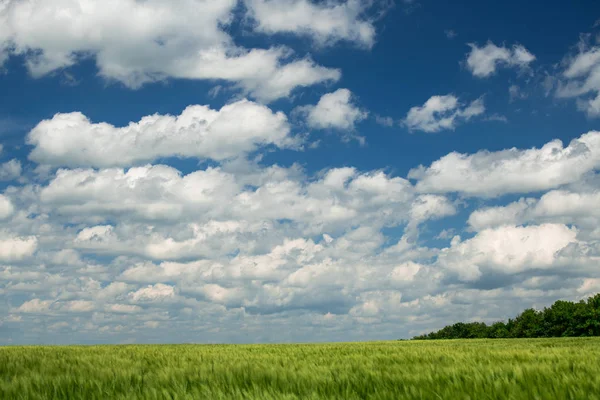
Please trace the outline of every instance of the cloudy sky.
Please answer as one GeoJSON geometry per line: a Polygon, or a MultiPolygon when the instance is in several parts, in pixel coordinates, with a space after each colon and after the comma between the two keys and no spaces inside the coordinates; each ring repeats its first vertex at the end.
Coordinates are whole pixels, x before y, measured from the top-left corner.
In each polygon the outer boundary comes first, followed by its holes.
{"type": "Polygon", "coordinates": [[[507,319],[527,307],[543,308],[558,299],[579,300],[600,291],[600,131],[600,51],[600,5],[596,0],[527,2],[518,1],[352,0],[0,0],[0,344],[34,343],[275,342],[343,341],[406,338],[459,321],[507,319]]]}

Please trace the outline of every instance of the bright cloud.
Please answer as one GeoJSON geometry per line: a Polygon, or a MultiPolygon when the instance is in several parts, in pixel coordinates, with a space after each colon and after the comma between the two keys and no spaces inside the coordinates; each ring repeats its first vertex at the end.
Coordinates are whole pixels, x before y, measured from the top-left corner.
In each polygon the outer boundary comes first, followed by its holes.
{"type": "Polygon", "coordinates": [[[33,236],[24,237],[12,234],[5,231],[0,233],[0,261],[9,262],[19,261],[24,259],[33,255],[37,248],[38,242],[37,238],[33,236]]]}
{"type": "Polygon", "coordinates": [[[22,166],[20,160],[14,159],[7,162],[0,164],[0,181],[11,181],[19,178],[22,172],[22,166]]]}
{"type": "Polygon", "coordinates": [[[591,46],[582,41],[578,47],[578,53],[574,55],[568,56],[562,61],[565,67],[555,93],[556,97],[563,98],[577,98],[577,105],[579,110],[585,112],[589,117],[593,118],[600,117],[600,46],[591,46]]]}
{"type": "Polygon", "coordinates": [[[504,226],[479,232],[474,238],[463,241],[458,236],[453,239],[451,247],[442,250],[437,261],[439,265],[456,273],[463,280],[475,280],[481,277],[485,269],[511,274],[522,272],[528,269],[544,269],[554,267],[558,257],[557,253],[571,243],[576,241],[576,231],[563,225],[545,224],[546,225],[524,227],[512,226],[504,226]]]}
{"type": "Polygon", "coordinates": [[[571,224],[576,224],[583,231],[595,236],[595,232],[588,231],[595,230],[600,222],[600,211],[597,206],[600,202],[600,194],[599,190],[587,191],[563,190],[551,190],[543,195],[539,199],[531,198],[522,199],[504,206],[489,207],[474,211],[468,219],[468,223],[474,230],[478,230],[508,224],[520,224],[530,222],[549,222],[571,224]]]}
{"type": "Polygon", "coordinates": [[[371,2],[367,1],[350,0],[338,3],[330,2],[321,3],[310,0],[244,0],[249,10],[251,18],[256,22],[255,30],[269,34],[280,33],[290,33],[308,36],[321,46],[331,45],[341,40],[354,42],[361,46],[369,48],[374,44],[376,33],[372,22],[365,18],[364,14],[371,2]]]}
{"type": "Polygon", "coordinates": [[[600,132],[592,131],[572,141],[565,148],[560,140],[556,140],[546,143],[543,147],[525,150],[511,149],[494,152],[482,151],[472,154],[451,153],[434,162],[428,167],[421,166],[409,172],[409,178],[418,180],[416,187],[419,191],[440,193],[457,192],[470,196],[492,197],[508,193],[525,193],[546,190],[577,181],[585,174],[600,167],[600,132]]]}
{"type": "Polygon", "coordinates": [[[368,112],[362,110],[353,103],[353,94],[347,89],[338,89],[337,91],[323,95],[315,106],[306,106],[299,109],[302,112],[306,113],[306,117],[309,127],[317,129],[326,129],[331,128],[345,130],[351,130],[355,128],[355,124],[363,120],[368,116],[368,112]]]}
{"type": "Polygon", "coordinates": [[[213,110],[206,106],[189,106],[179,116],[155,115],[145,117],[136,123],[132,123],[125,127],[118,127],[105,123],[93,123],[81,113],[57,114],[51,119],[40,122],[29,134],[27,140],[34,148],[29,158],[41,164],[48,164],[58,166],[91,166],[96,167],[127,166],[146,163],[162,157],[193,157],[203,159],[221,160],[242,156],[251,152],[262,146],[273,145],[282,148],[295,147],[299,142],[289,135],[290,129],[285,115],[281,112],[275,113],[266,107],[247,100],[242,100],[225,106],[219,110],[213,110]]]}
{"type": "Polygon", "coordinates": [[[13,205],[10,199],[5,196],[0,194],[0,220],[1,220],[5,219],[13,214],[15,210],[13,205]]]}
{"type": "Polygon", "coordinates": [[[481,98],[471,102],[467,107],[460,104],[458,98],[453,95],[445,95],[443,96],[433,96],[424,103],[423,106],[415,106],[410,109],[404,120],[405,126],[410,130],[418,130],[429,133],[438,132],[444,130],[453,130],[459,122],[468,121],[473,117],[485,113],[485,106],[481,98]]]}
{"type": "Polygon", "coordinates": [[[316,65],[310,58],[290,59],[291,50],[281,47],[248,50],[234,45],[232,39],[223,29],[232,21],[236,0],[186,0],[174,8],[169,1],[155,0],[141,3],[134,0],[87,1],[77,0],[64,0],[50,3],[38,0],[29,2],[11,0],[3,2],[0,12],[0,66],[12,55],[25,55],[27,67],[33,77],[40,77],[55,71],[73,66],[90,57],[95,59],[100,75],[107,79],[119,81],[132,88],[168,78],[225,80],[234,83],[244,92],[267,102],[287,95],[295,88],[340,79],[340,71],[316,65]]]}
{"type": "Polygon", "coordinates": [[[132,301],[137,302],[148,302],[163,301],[175,297],[175,292],[173,287],[168,285],[160,284],[155,285],[150,285],[144,288],[138,290],[129,294],[132,301]]]}
{"type": "Polygon", "coordinates": [[[502,67],[514,67],[524,69],[537,58],[532,54],[522,45],[514,45],[511,49],[504,46],[500,47],[489,41],[485,46],[480,47],[473,43],[469,44],[471,50],[467,57],[466,62],[467,67],[472,74],[479,78],[485,78],[495,74],[498,69],[502,67]]]}

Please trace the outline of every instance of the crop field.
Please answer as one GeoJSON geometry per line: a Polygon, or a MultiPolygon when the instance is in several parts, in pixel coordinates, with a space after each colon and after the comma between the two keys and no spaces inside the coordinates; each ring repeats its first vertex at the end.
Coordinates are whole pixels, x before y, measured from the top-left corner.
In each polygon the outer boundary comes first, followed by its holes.
{"type": "Polygon", "coordinates": [[[600,399],[600,339],[596,338],[556,339],[473,340],[376,342],[368,343],[285,345],[147,345],[73,347],[0,347],[0,399],[306,399],[584,399],[589,400],[600,399]]]}

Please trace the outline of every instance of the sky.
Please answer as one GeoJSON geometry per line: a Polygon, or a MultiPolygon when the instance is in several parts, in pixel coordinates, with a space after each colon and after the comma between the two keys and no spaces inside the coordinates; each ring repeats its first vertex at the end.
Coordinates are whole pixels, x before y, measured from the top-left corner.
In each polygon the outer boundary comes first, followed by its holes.
{"type": "Polygon", "coordinates": [[[460,321],[492,322],[513,317],[526,308],[542,309],[559,299],[578,301],[600,292],[600,101],[600,4],[596,1],[549,1],[315,0],[0,0],[0,344],[191,343],[270,343],[405,339],[460,321]]]}

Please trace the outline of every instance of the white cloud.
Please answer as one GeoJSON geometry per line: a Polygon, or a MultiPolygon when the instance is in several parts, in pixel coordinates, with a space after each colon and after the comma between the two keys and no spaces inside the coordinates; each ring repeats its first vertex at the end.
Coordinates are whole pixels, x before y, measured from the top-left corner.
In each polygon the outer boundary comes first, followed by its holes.
{"type": "MultiPolygon", "coordinates": [[[[208,168],[183,176],[173,168],[165,166],[148,166],[128,169],[80,170],[59,170],[53,180],[39,191],[41,205],[73,219],[88,221],[105,220],[117,217],[122,222],[184,222],[191,224],[188,239],[204,236],[204,231],[215,221],[237,221],[235,230],[240,233],[249,230],[262,231],[266,221],[291,220],[298,228],[317,233],[325,229],[337,230],[362,221],[381,224],[398,224],[407,217],[401,210],[414,199],[412,187],[405,179],[389,176],[379,171],[359,174],[354,168],[330,169],[321,178],[311,181],[305,176],[290,170],[269,169],[246,182],[243,174],[233,174],[221,168],[208,168]]],[[[113,237],[103,232],[93,232],[99,236],[113,237]]],[[[229,227],[223,231],[221,227],[217,231],[230,232],[229,227]]]]}
{"type": "Polygon", "coordinates": [[[534,148],[526,150],[512,149],[494,152],[482,151],[472,154],[451,153],[432,163],[430,167],[421,166],[409,172],[409,178],[418,180],[416,187],[419,191],[436,193],[457,192],[471,196],[492,197],[508,193],[525,193],[546,190],[577,181],[585,174],[600,167],[600,132],[593,131],[571,141],[565,148],[560,140],[554,140],[545,144],[542,148],[534,148]]]}
{"type": "Polygon", "coordinates": [[[466,121],[485,112],[485,106],[482,98],[475,100],[465,107],[459,103],[458,98],[453,95],[446,95],[442,96],[433,96],[424,103],[423,106],[415,106],[410,109],[404,121],[405,126],[410,130],[418,130],[430,133],[437,132],[444,130],[453,130],[459,122],[466,121]]]}
{"type": "Polygon", "coordinates": [[[54,308],[58,311],[72,313],[86,313],[91,311],[95,309],[95,303],[91,301],[83,300],[74,300],[72,301],[62,302],[54,304],[54,308]]]}
{"type": "Polygon", "coordinates": [[[38,241],[35,236],[27,236],[25,237],[12,234],[5,231],[0,231],[0,261],[9,262],[22,260],[33,255],[37,248],[38,241]]]}
{"type": "Polygon", "coordinates": [[[567,216],[576,217],[600,217],[600,192],[597,191],[589,193],[579,193],[562,190],[556,190],[544,194],[536,205],[534,212],[536,216],[545,217],[567,216]]]}
{"type": "Polygon", "coordinates": [[[127,166],[149,162],[159,158],[172,156],[219,160],[242,156],[257,149],[261,146],[272,145],[284,148],[297,145],[297,140],[289,136],[290,128],[285,115],[280,112],[274,113],[267,107],[245,100],[224,106],[221,110],[213,110],[206,106],[191,106],[185,109],[180,116],[160,115],[145,116],[140,121],[121,128],[105,123],[93,123],[81,113],[57,114],[51,119],[40,122],[28,135],[27,140],[28,144],[35,146],[29,158],[41,164],[49,164],[59,166],[91,166],[96,167],[127,166]]]}
{"type": "MultiPolygon", "coordinates": [[[[17,342],[40,340],[34,328],[42,323],[57,330],[69,328],[69,341],[119,341],[132,338],[142,342],[168,337],[171,342],[398,339],[432,329],[451,320],[481,319],[489,322],[514,314],[532,305],[544,306],[559,298],[574,299],[592,291],[600,277],[596,268],[600,259],[600,217],[597,210],[600,179],[593,172],[597,164],[598,135],[594,131],[565,147],[554,143],[543,149],[466,154],[468,169],[475,171],[462,175],[452,170],[453,162],[440,169],[448,186],[429,180],[432,173],[425,166],[410,174],[422,174],[414,186],[408,180],[381,171],[361,171],[353,167],[332,168],[309,174],[297,165],[280,167],[259,164],[242,157],[184,174],[172,167],[153,164],[134,168],[49,169],[48,179],[8,187],[3,194],[14,205],[14,211],[3,222],[4,240],[34,238],[37,244],[35,251],[23,258],[0,259],[0,297],[17,308],[0,311],[0,321],[18,328],[7,333],[17,342]],[[455,220],[462,217],[457,208],[471,205],[463,196],[446,196],[440,193],[455,191],[489,198],[516,189],[538,190],[561,189],[539,194],[540,199],[524,199],[516,204],[476,200],[481,209],[474,211],[467,222],[475,232],[472,238],[454,238],[447,248],[428,247],[437,242],[431,238],[450,239],[461,227],[455,220]],[[550,189],[539,189],[540,175],[549,174],[550,189]],[[9,322],[9,312],[21,317],[21,321],[9,322]],[[456,214],[456,217],[434,223],[427,222],[456,214]],[[507,174],[505,163],[515,162],[507,174]]],[[[459,106],[464,119],[477,113],[478,104],[459,106]]],[[[50,330],[42,337],[61,340],[50,330]]]]}
{"type": "Polygon", "coordinates": [[[0,15],[0,66],[13,54],[25,56],[27,68],[34,77],[40,77],[57,70],[70,67],[91,56],[95,59],[100,75],[110,80],[119,81],[134,89],[146,83],[170,78],[225,80],[234,83],[246,93],[265,101],[287,96],[295,88],[339,79],[340,71],[317,66],[310,58],[291,60],[291,50],[285,48],[255,49],[249,50],[235,46],[232,39],[224,30],[234,18],[233,10],[237,4],[237,0],[185,0],[173,8],[170,1],[160,0],[141,2],[133,0],[114,0],[102,1],[64,0],[49,2],[37,0],[27,2],[9,0],[4,2],[0,15]]]}
{"type": "Polygon", "coordinates": [[[584,112],[591,118],[600,117],[600,47],[596,46],[589,46],[585,42],[581,41],[578,46],[578,53],[574,55],[569,55],[563,60],[564,68],[561,79],[556,87],[555,96],[559,98],[577,98],[577,106],[579,110],[584,112]]]}
{"type": "Polygon", "coordinates": [[[130,292],[129,296],[133,302],[154,302],[167,300],[172,298],[176,295],[173,287],[168,285],[158,283],[158,284],[148,286],[131,293],[130,292]]]}
{"type": "Polygon", "coordinates": [[[578,291],[586,296],[593,296],[598,293],[600,292],[600,279],[594,278],[588,278],[583,280],[583,282],[581,286],[577,289],[578,291]]]}
{"type": "Polygon", "coordinates": [[[310,0],[244,0],[248,8],[250,17],[255,21],[255,31],[271,34],[278,33],[290,33],[309,36],[320,46],[332,45],[341,40],[353,42],[365,47],[369,48],[374,44],[376,33],[372,22],[367,19],[364,14],[372,2],[368,1],[350,0],[339,2],[314,2],[310,0]]]}
{"type": "Polygon", "coordinates": [[[306,117],[309,127],[317,129],[326,129],[331,128],[345,130],[353,130],[356,123],[362,121],[368,116],[368,112],[362,110],[354,104],[352,93],[347,89],[338,89],[337,91],[323,95],[315,106],[309,106],[299,107],[298,111],[306,113],[306,117]]]}
{"type": "Polygon", "coordinates": [[[520,224],[522,220],[522,215],[528,208],[533,201],[532,199],[522,199],[517,202],[512,203],[507,206],[503,206],[491,207],[477,210],[470,214],[467,224],[474,230],[479,231],[487,228],[505,225],[513,225],[520,224]]]}
{"type": "Polygon", "coordinates": [[[106,307],[106,310],[109,312],[124,314],[138,313],[144,310],[140,307],[135,305],[121,304],[111,304],[106,307]]]}
{"type": "Polygon", "coordinates": [[[592,191],[553,190],[544,194],[539,199],[529,198],[517,201],[504,206],[497,206],[474,211],[468,219],[468,223],[472,229],[477,230],[508,224],[520,224],[528,222],[547,222],[571,224],[576,224],[582,230],[596,229],[600,221],[600,191],[596,190],[592,191]]]}
{"type": "Polygon", "coordinates": [[[77,242],[104,242],[110,239],[113,234],[113,226],[95,226],[85,228],[78,234],[75,240],[77,242]]]}
{"type": "Polygon", "coordinates": [[[396,283],[400,283],[413,282],[416,276],[423,267],[423,266],[418,264],[411,261],[409,261],[398,266],[393,269],[390,275],[390,279],[396,283]]]}
{"type": "Polygon", "coordinates": [[[32,299],[23,303],[23,304],[16,309],[17,312],[22,313],[44,313],[48,311],[53,302],[49,300],[32,299]]]}
{"type": "Polygon", "coordinates": [[[133,168],[125,171],[121,169],[87,170],[59,170],[49,185],[41,190],[40,197],[42,202],[65,214],[76,216],[113,214],[124,216],[128,214],[137,219],[154,220],[177,220],[191,213],[213,213],[221,211],[241,189],[233,176],[218,169],[210,168],[206,170],[200,170],[182,177],[178,170],[165,166],[146,166],[133,168]]]}
{"type": "Polygon", "coordinates": [[[576,241],[577,230],[559,224],[542,224],[544,225],[523,227],[513,226],[503,226],[496,228],[483,230],[471,239],[461,241],[459,237],[454,238],[450,247],[442,250],[437,261],[439,265],[457,274],[461,280],[478,280],[482,275],[484,270],[490,270],[508,274],[513,274],[525,271],[529,269],[542,269],[553,268],[558,258],[557,253],[576,241]]]}
{"type": "Polygon", "coordinates": [[[409,225],[416,225],[427,220],[436,219],[447,216],[453,215],[456,213],[456,209],[452,203],[447,198],[443,196],[427,194],[428,195],[422,195],[416,198],[412,204],[409,212],[410,220],[409,225]]]}
{"type": "Polygon", "coordinates": [[[8,198],[0,193],[0,220],[3,220],[11,216],[14,212],[15,211],[14,206],[9,198],[8,198]]]}
{"type": "Polygon", "coordinates": [[[18,159],[13,159],[0,165],[0,181],[9,181],[17,179],[21,176],[22,168],[21,163],[18,159]]]}
{"type": "Polygon", "coordinates": [[[530,63],[537,58],[532,54],[522,45],[515,45],[510,49],[504,46],[500,47],[489,41],[485,46],[479,47],[474,43],[469,44],[471,50],[467,57],[466,63],[469,70],[474,76],[481,78],[485,78],[492,75],[501,67],[517,67],[521,69],[528,67],[530,63]]]}

